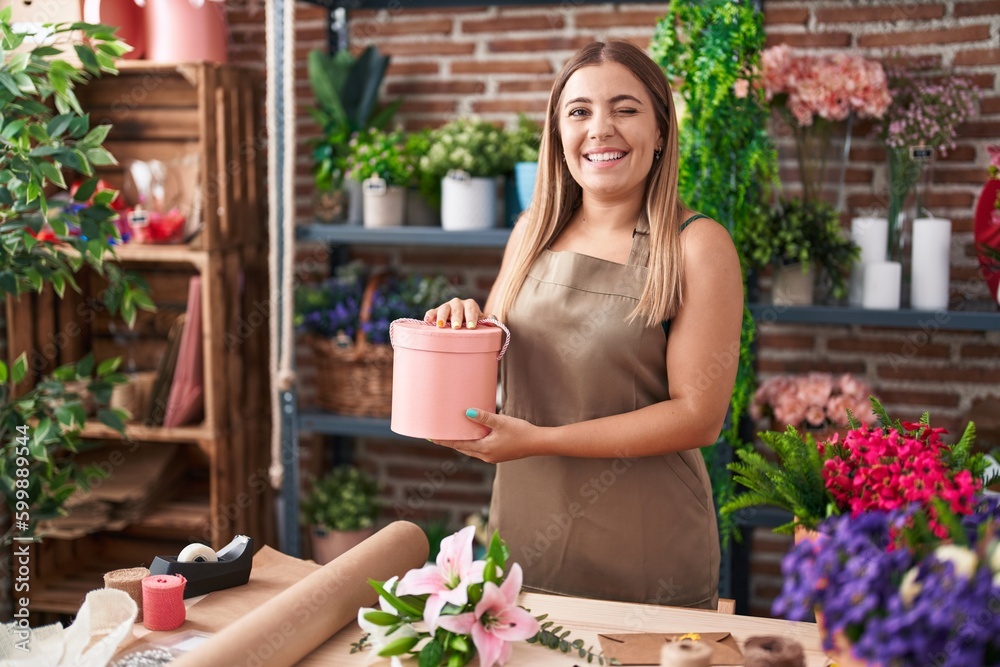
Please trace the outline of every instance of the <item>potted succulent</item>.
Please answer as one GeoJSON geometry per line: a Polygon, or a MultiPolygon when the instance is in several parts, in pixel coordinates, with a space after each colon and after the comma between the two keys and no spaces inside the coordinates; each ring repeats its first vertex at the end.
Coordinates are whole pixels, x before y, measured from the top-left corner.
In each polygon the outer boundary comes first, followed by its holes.
{"type": "Polygon", "coordinates": [[[509,134],[514,153],[514,178],[518,204],[521,210],[527,209],[532,198],[537,171],[542,128],[537,123],[523,114],[518,114],[516,124],[509,134]]]}
{"type": "Polygon", "coordinates": [[[302,498],[300,509],[304,523],[309,526],[314,561],[321,564],[328,563],[374,534],[381,506],[378,500],[379,486],[376,480],[364,470],[353,466],[344,465],[336,467],[323,477],[313,480],[310,491],[302,498]]]}
{"type": "MultiPolygon", "coordinates": [[[[10,6],[0,9],[0,80],[0,105],[3,109],[0,160],[0,298],[15,300],[50,287],[61,298],[67,287],[79,291],[74,275],[86,265],[109,281],[104,300],[109,312],[134,325],[138,309],[154,309],[141,280],[106,261],[121,240],[117,212],[110,206],[117,193],[102,187],[93,167],[116,163],[103,145],[110,126],[90,127],[89,115],[84,114],[73,90],[94,77],[116,73],[115,60],[128,50],[107,26],[71,22],[49,26],[53,44],[37,45],[12,21],[10,6]],[[71,190],[71,173],[81,174],[82,182],[71,190]],[[75,68],[69,61],[78,59],[82,67],[75,68]]],[[[74,461],[87,412],[83,393],[70,388],[84,385],[98,407],[97,419],[122,433],[126,412],[108,407],[113,388],[128,379],[118,371],[119,358],[96,363],[92,356],[61,367],[29,388],[33,373],[47,360],[21,355],[10,363],[0,360],[0,482],[13,525],[0,541],[8,545],[14,536],[32,536],[38,521],[65,514],[64,503],[77,487],[85,487],[88,476],[102,477],[97,469],[81,470],[74,461]]]]}
{"type": "Polygon", "coordinates": [[[357,133],[350,139],[346,163],[348,179],[361,182],[363,194],[363,221],[365,227],[387,227],[404,225],[405,219],[407,188],[415,177],[416,159],[406,149],[406,141],[402,131],[384,132],[374,128],[357,133]]]}
{"type": "Polygon", "coordinates": [[[497,221],[497,178],[511,172],[514,157],[505,132],[491,123],[474,118],[459,118],[431,132],[430,150],[421,160],[420,168],[441,183],[442,227],[447,230],[474,230],[492,228],[497,221]]]}
{"type": "Polygon", "coordinates": [[[355,58],[347,49],[330,56],[322,50],[312,50],[308,57],[308,78],[318,106],[309,111],[320,127],[322,136],[313,144],[313,168],[316,190],[317,214],[325,222],[347,221],[354,224],[361,224],[363,217],[361,187],[360,182],[345,178],[346,159],[349,141],[354,134],[369,128],[385,128],[402,102],[401,98],[381,106],[378,102],[379,90],[390,60],[371,45],[355,58]]]}
{"type": "Polygon", "coordinates": [[[807,305],[812,303],[816,269],[822,269],[829,278],[833,297],[839,299],[847,294],[846,277],[859,255],[859,249],[842,231],[837,212],[824,201],[782,200],[767,216],[753,217],[735,232],[736,241],[748,263],[756,269],[774,268],[772,300],[775,305],[807,305]]]}

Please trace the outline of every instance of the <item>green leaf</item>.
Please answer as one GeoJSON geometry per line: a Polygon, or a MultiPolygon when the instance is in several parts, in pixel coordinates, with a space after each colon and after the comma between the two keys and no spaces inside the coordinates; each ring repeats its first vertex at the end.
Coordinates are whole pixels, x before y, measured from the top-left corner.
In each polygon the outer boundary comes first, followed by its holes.
{"type": "Polygon", "coordinates": [[[105,149],[100,147],[90,148],[85,151],[85,155],[92,165],[97,166],[102,166],[117,165],[118,163],[115,157],[110,152],[105,149]]]}
{"type": "Polygon", "coordinates": [[[51,182],[63,189],[66,189],[66,183],[62,173],[53,163],[46,161],[40,161],[38,166],[43,175],[51,182]]]}
{"type": "Polygon", "coordinates": [[[14,78],[6,72],[0,71],[0,85],[7,89],[15,98],[21,97],[22,93],[14,78]]]}
{"type": "Polygon", "coordinates": [[[98,182],[98,178],[90,178],[83,181],[73,196],[73,199],[78,202],[86,202],[92,197],[96,189],[98,182]]]}
{"type": "Polygon", "coordinates": [[[100,66],[92,49],[91,48],[79,44],[74,45],[74,49],[84,66],[94,70],[100,69],[100,66]]]}
{"type": "Polygon", "coordinates": [[[22,118],[5,125],[0,133],[0,137],[8,141],[19,135],[24,128],[28,120],[22,118]]]}
{"type": "Polygon", "coordinates": [[[420,637],[401,637],[387,644],[376,654],[381,657],[388,657],[401,655],[409,651],[420,641],[420,637]]]}
{"type": "Polygon", "coordinates": [[[390,626],[398,624],[401,620],[400,617],[390,613],[376,610],[374,611],[368,612],[363,616],[366,620],[376,625],[385,626],[390,626]]]}
{"type": "Polygon", "coordinates": [[[95,361],[92,353],[89,353],[76,363],[76,371],[79,377],[87,377],[93,374],[95,361]]]}
{"type": "Polygon", "coordinates": [[[52,118],[49,122],[47,130],[51,138],[59,138],[69,127],[71,122],[75,116],[72,114],[61,114],[52,118]]]}
{"type": "Polygon", "coordinates": [[[111,125],[100,125],[90,130],[82,140],[82,143],[97,145],[103,144],[108,134],[112,127],[111,125]]]}
{"type": "Polygon", "coordinates": [[[388,591],[384,588],[383,584],[375,580],[369,579],[369,583],[381,597],[385,598],[394,609],[412,618],[421,618],[422,614],[418,609],[388,591]]]}
{"type": "Polygon", "coordinates": [[[27,359],[26,352],[22,352],[15,360],[12,371],[12,379],[15,385],[23,381],[27,374],[27,359]]]}
{"type": "Polygon", "coordinates": [[[120,415],[116,410],[105,408],[100,408],[97,413],[98,420],[103,424],[123,434],[125,427],[125,425],[120,415]]]}
{"type": "Polygon", "coordinates": [[[8,381],[9,373],[7,364],[4,360],[0,359],[0,384],[4,384],[8,381]]]}
{"type": "Polygon", "coordinates": [[[439,667],[443,656],[443,648],[439,639],[436,638],[424,645],[418,655],[418,667],[439,667]]]}
{"type": "Polygon", "coordinates": [[[97,377],[104,377],[118,370],[122,362],[122,357],[113,357],[100,362],[97,368],[97,377]]]}
{"type": "Polygon", "coordinates": [[[55,411],[55,415],[58,423],[71,430],[75,430],[81,428],[86,419],[86,414],[82,405],[78,402],[65,403],[57,407],[55,411]]]}
{"type": "Polygon", "coordinates": [[[147,311],[153,312],[157,311],[157,307],[147,293],[139,290],[135,290],[131,292],[133,302],[140,308],[147,311]]]}

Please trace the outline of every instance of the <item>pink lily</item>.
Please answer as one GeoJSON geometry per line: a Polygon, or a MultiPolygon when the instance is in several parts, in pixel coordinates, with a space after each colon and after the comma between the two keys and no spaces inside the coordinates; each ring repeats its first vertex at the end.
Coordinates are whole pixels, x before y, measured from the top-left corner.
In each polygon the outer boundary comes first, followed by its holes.
{"type": "Polygon", "coordinates": [[[467,590],[469,586],[484,581],[485,561],[473,561],[473,543],[475,527],[469,526],[441,541],[440,550],[436,560],[437,565],[428,565],[418,570],[411,570],[400,580],[396,591],[397,595],[418,595],[429,594],[424,611],[424,619],[432,631],[436,628],[441,611],[447,603],[462,608],[468,601],[467,590]]]}
{"type": "Polygon", "coordinates": [[[506,579],[499,587],[491,582],[485,583],[482,598],[477,604],[474,611],[452,616],[440,616],[439,626],[455,634],[471,635],[479,656],[481,667],[490,667],[504,664],[511,655],[513,642],[526,640],[538,633],[540,628],[538,620],[525,610],[515,604],[521,588],[523,575],[520,566],[514,563],[506,579]]]}

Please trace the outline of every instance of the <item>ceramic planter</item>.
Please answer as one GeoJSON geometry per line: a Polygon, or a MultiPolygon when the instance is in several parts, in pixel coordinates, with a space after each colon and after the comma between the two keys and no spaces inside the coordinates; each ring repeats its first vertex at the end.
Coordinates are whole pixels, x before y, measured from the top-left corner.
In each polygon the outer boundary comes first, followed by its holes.
{"type": "Polygon", "coordinates": [[[364,226],[368,228],[401,227],[405,221],[406,203],[406,187],[388,185],[385,181],[379,178],[370,178],[362,182],[364,209],[364,226]]]}
{"type": "Polygon", "coordinates": [[[465,172],[455,171],[442,179],[442,226],[445,230],[454,231],[480,230],[494,228],[497,215],[497,180],[492,177],[472,177],[465,172]]]}
{"type": "Polygon", "coordinates": [[[538,162],[517,162],[514,169],[516,189],[518,201],[522,210],[526,210],[531,202],[537,174],[538,162]]]}
{"type": "Polygon", "coordinates": [[[319,564],[326,564],[358,545],[375,533],[374,527],[351,531],[328,531],[314,526],[311,532],[311,540],[313,560],[319,564]]]}
{"type": "Polygon", "coordinates": [[[814,296],[815,268],[811,266],[808,270],[803,271],[801,263],[777,266],[774,272],[772,291],[772,304],[777,305],[787,306],[804,305],[812,305],[814,296]]]}

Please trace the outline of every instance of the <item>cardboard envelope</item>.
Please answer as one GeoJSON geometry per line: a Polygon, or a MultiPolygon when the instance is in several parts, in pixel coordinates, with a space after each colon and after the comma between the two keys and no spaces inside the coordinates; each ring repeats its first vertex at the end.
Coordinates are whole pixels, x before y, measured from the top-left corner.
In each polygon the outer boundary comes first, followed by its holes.
{"type": "MultiPolygon", "coordinates": [[[[615,659],[623,665],[660,665],[660,651],[665,644],[676,640],[685,633],[629,633],[627,634],[598,634],[599,640],[605,657],[615,659]]],[[[711,665],[743,665],[744,659],[735,639],[729,632],[704,632],[699,634],[701,641],[712,648],[711,665]]]]}

